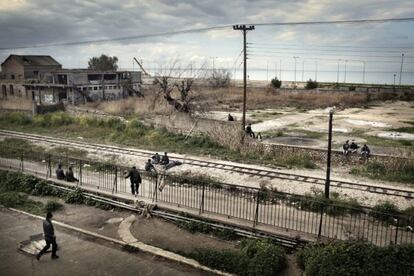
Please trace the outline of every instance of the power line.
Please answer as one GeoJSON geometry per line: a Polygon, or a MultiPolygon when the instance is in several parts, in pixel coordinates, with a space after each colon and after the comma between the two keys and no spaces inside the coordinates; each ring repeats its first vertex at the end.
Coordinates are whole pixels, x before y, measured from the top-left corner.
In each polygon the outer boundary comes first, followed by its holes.
{"type": "Polygon", "coordinates": [[[284,22],[279,22],[271,23],[273,22],[265,23],[251,23],[252,25],[263,26],[276,26],[297,25],[313,25],[334,24],[346,24],[377,23],[398,22],[403,22],[414,21],[414,17],[409,17],[405,18],[396,18],[374,19],[368,19],[346,20],[324,21],[313,21],[293,22],[289,22],[283,23],[284,22]]]}
{"type": "MultiPolygon", "coordinates": [[[[38,44],[26,46],[2,47],[1,46],[0,51],[9,50],[50,47],[63,46],[71,46],[88,44],[93,43],[101,43],[119,41],[138,39],[156,37],[170,36],[182,34],[205,32],[208,31],[221,29],[232,28],[233,24],[227,24],[223,25],[210,27],[186,29],[182,30],[153,33],[119,37],[88,40],[67,42],[38,44]]],[[[245,25],[268,26],[283,26],[306,25],[317,25],[340,24],[366,24],[394,22],[407,22],[414,21],[414,17],[408,17],[404,18],[394,18],[372,19],[341,20],[329,21],[314,21],[292,22],[274,22],[245,24],[245,25]]]]}
{"type": "MultiPolygon", "coordinates": [[[[256,57],[275,58],[293,58],[290,56],[284,56],[268,54],[267,54],[253,53],[248,56],[256,57]]],[[[402,62],[400,61],[394,61],[374,60],[370,60],[366,62],[369,63],[394,63],[399,64],[402,62]]],[[[321,60],[332,61],[345,60],[342,58],[343,59],[325,58],[317,58],[307,57],[304,59],[315,60],[321,60]]],[[[362,60],[349,59],[345,59],[351,62],[362,62],[362,60]]],[[[404,60],[404,63],[410,63],[410,64],[414,63],[414,62],[405,62],[404,60]]]]}
{"type": "MultiPolygon", "coordinates": [[[[348,48],[369,49],[414,49],[414,46],[400,46],[394,45],[396,46],[362,46],[342,45],[331,45],[333,44],[325,45],[317,45],[313,44],[315,45],[307,45],[310,47],[317,47],[338,48],[348,48]]],[[[251,42],[247,44],[258,45],[264,45],[288,47],[303,47],[303,44],[299,45],[297,44],[276,44],[276,42],[271,43],[269,42],[261,42],[259,43],[255,42],[251,42]]]]}
{"type": "Polygon", "coordinates": [[[264,54],[271,53],[285,54],[302,55],[317,55],[332,56],[351,57],[355,57],[374,58],[391,58],[389,59],[396,58],[400,58],[401,56],[402,55],[395,56],[375,55],[368,55],[348,54],[343,54],[335,53],[337,54],[329,53],[315,53],[297,52],[299,51],[291,52],[287,52],[275,51],[259,49],[253,48],[249,48],[255,51],[252,53],[266,53],[264,54]]]}
{"type": "Polygon", "coordinates": [[[314,49],[310,46],[305,48],[301,47],[285,47],[281,47],[261,46],[263,45],[256,46],[257,44],[250,43],[254,46],[249,46],[249,48],[265,49],[276,50],[293,50],[310,51],[314,51],[335,52],[351,52],[362,53],[366,52],[371,53],[397,53],[401,54],[403,52],[407,52],[405,49],[404,51],[398,50],[384,50],[357,50],[353,49],[349,50],[348,49],[344,50],[338,49],[339,47],[335,47],[336,49],[314,49]]]}

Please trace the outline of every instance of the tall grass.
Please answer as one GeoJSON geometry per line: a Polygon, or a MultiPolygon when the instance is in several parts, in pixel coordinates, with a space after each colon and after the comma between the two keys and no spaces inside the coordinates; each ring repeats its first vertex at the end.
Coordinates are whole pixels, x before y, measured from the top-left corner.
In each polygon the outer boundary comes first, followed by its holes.
{"type": "Polygon", "coordinates": [[[389,162],[385,164],[377,162],[370,162],[364,166],[360,166],[351,170],[351,174],[363,176],[368,177],[374,179],[380,179],[390,181],[395,181],[409,183],[414,183],[414,162],[402,160],[397,162],[389,162]]]}

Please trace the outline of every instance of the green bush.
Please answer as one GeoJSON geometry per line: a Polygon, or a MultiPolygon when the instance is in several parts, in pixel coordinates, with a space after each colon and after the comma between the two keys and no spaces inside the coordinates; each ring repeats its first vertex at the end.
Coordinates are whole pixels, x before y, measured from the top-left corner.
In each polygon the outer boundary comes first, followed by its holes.
{"type": "Polygon", "coordinates": [[[53,212],[59,210],[63,208],[63,205],[58,202],[55,200],[51,200],[47,201],[47,202],[44,207],[45,212],[53,212]]]}
{"type": "Polygon", "coordinates": [[[67,194],[65,198],[65,202],[71,204],[80,204],[84,203],[84,197],[81,189],[78,188],[68,193],[67,194]]]}
{"type": "Polygon", "coordinates": [[[27,195],[22,195],[16,192],[12,191],[8,192],[5,192],[0,194],[0,204],[4,205],[5,207],[9,207],[14,208],[19,206],[23,204],[27,201],[28,198],[27,195]]]}
{"type": "Polygon", "coordinates": [[[386,166],[384,164],[374,161],[375,162],[370,162],[365,166],[361,168],[354,168],[349,172],[352,174],[364,176],[374,179],[380,179],[390,181],[395,181],[409,183],[414,183],[414,162],[401,161],[390,164],[386,166]]]}
{"type": "Polygon", "coordinates": [[[311,159],[308,155],[292,155],[285,159],[284,162],[286,164],[289,166],[296,167],[301,167],[309,169],[315,169],[318,167],[317,166],[311,159]]]}
{"type": "Polygon", "coordinates": [[[318,275],[322,276],[327,275],[351,275],[360,276],[371,275],[385,276],[392,275],[413,275],[414,271],[413,263],[414,255],[414,245],[400,245],[396,246],[380,247],[360,241],[339,241],[325,246],[319,246],[311,245],[300,251],[297,256],[298,265],[305,269],[304,273],[308,276],[318,275]]]}
{"type": "Polygon", "coordinates": [[[272,79],[271,82],[271,86],[274,88],[280,88],[282,84],[282,82],[276,77],[272,79]]]}
{"type": "Polygon", "coordinates": [[[394,223],[394,217],[400,215],[400,211],[398,207],[394,204],[388,201],[381,203],[375,205],[369,213],[369,215],[375,218],[375,219],[390,223],[394,223]]]}
{"type": "Polygon", "coordinates": [[[249,263],[247,267],[247,271],[243,271],[242,275],[277,275],[280,271],[286,267],[286,255],[284,251],[281,247],[275,245],[268,241],[258,240],[244,240],[241,245],[241,252],[246,256],[249,261],[249,263]]]}
{"type": "Polygon", "coordinates": [[[309,79],[306,84],[305,88],[308,89],[316,89],[318,86],[318,84],[316,80],[314,81],[311,79],[309,79]]]}
{"type": "Polygon", "coordinates": [[[32,118],[28,115],[24,113],[20,112],[12,112],[1,117],[1,120],[6,122],[8,123],[12,123],[18,125],[27,125],[31,123],[32,123],[32,118]]]}
{"type": "Polygon", "coordinates": [[[240,250],[227,250],[205,249],[197,249],[188,255],[201,263],[209,267],[232,273],[239,275],[276,275],[286,267],[286,255],[283,249],[273,244],[269,241],[261,240],[245,240],[240,245],[240,250]]]}

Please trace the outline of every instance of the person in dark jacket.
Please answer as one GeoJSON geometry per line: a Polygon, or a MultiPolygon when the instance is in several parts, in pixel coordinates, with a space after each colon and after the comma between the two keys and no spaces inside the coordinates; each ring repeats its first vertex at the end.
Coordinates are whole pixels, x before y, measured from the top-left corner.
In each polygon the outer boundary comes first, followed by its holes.
{"type": "Polygon", "coordinates": [[[66,177],[61,164],[58,164],[58,168],[56,170],[56,175],[57,179],[62,180],[66,179],[66,177]]]}
{"type": "Polygon", "coordinates": [[[352,153],[356,153],[359,147],[353,140],[352,141],[349,147],[351,152],[352,153]]]}
{"type": "Polygon", "coordinates": [[[367,160],[370,156],[370,151],[369,147],[365,144],[364,145],[361,149],[361,158],[365,160],[367,160]]]}
{"type": "Polygon", "coordinates": [[[69,182],[79,182],[79,180],[78,179],[74,177],[74,173],[72,169],[72,167],[69,167],[67,172],[66,173],[66,181],[69,182]]]}
{"type": "Polygon", "coordinates": [[[255,135],[253,131],[252,130],[251,124],[247,124],[249,125],[246,127],[246,132],[250,137],[255,138],[255,135]]]}
{"type": "Polygon", "coordinates": [[[47,212],[46,219],[47,220],[43,221],[43,228],[44,236],[46,243],[45,247],[36,255],[37,260],[40,260],[40,258],[43,254],[47,252],[47,251],[50,247],[51,244],[52,246],[52,252],[51,259],[56,259],[60,257],[56,254],[57,248],[56,237],[54,232],[54,228],[52,222],[52,218],[53,216],[51,212],[47,212]]]}
{"type": "Polygon", "coordinates": [[[135,197],[138,195],[139,191],[139,186],[141,182],[141,177],[138,171],[134,165],[132,168],[125,177],[126,178],[130,178],[131,188],[131,192],[135,197]]]}
{"type": "Polygon", "coordinates": [[[169,156],[168,158],[167,153],[166,151],[162,157],[160,164],[163,165],[167,165],[169,162],[169,156]]]}
{"type": "Polygon", "coordinates": [[[153,172],[155,173],[157,172],[154,166],[151,161],[151,159],[148,159],[148,160],[145,165],[145,171],[149,172],[153,172]]]}
{"type": "Polygon", "coordinates": [[[347,140],[343,145],[343,153],[344,155],[348,155],[349,153],[350,144],[349,146],[349,140],[347,140]]]}
{"type": "Polygon", "coordinates": [[[152,157],[152,164],[156,164],[160,163],[161,158],[159,154],[157,153],[153,156],[152,157]]]}

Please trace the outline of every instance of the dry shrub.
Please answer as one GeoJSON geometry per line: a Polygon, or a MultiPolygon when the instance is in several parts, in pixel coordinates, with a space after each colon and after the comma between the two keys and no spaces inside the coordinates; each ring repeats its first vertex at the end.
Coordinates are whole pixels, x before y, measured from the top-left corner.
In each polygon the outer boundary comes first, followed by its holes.
{"type": "Polygon", "coordinates": [[[168,115],[173,112],[173,108],[169,106],[161,99],[156,97],[156,95],[147,95],[143,98],[132,97],[125,99],[121,99],[116,101],[112,101],[95,103],[88,104],[88,106],[101,110],[109,114],[116,115],[128,115],[132,114],[143,115],[168,115]]]}
{"type": "MultiPolygon", "coordinates": [[[[248,108],[255,109],[260,108],[289,107],[299,107],[307,109],[319,108],[323,108],[331,106],[343,107],[356,106],[360,106],[365,104],[369,101],[367,93],[351,92],[329,92],[307,91],[284,91],[274,89],[267,87],[269,88],[248,88],[247,99],[248,108]]],[[[202,88],[199,93],[202,93],[206,102],[212,106],[216,106],[220,104],[236,108],[240,108],[243,98],[243,89],[238,87],[232,87],[213,90],[215,89],[202,88]]]]}
{"type": "Polygon", "coordinates": [[[10,97],[10,96],[6,99],[1,99],[0,102],[0,108],[3,109],[22,110],[32,110],[32,100],[24,97],[10,97]]]}

